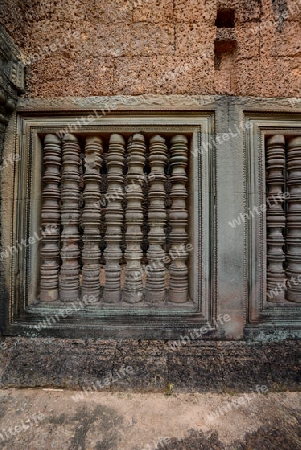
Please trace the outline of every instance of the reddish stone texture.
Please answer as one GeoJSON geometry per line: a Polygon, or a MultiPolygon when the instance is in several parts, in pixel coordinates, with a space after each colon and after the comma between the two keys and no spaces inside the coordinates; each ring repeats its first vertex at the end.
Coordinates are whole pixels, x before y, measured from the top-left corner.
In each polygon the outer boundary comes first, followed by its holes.
{"type": "Polygon", "coordinates": [[[173,22],[173,0],[160,0],[159,2],[156,0],[133,0],[132,4],[133,22],[152,22],[154,23],[159,22],[173,22]]]}
{"type": "Polygon", "coordinates": [[[300,96],[301,88],[300,58],[301,54],[300,35],[301,0],[277,0],[271,1],[253,0],[42,0],[2,0],[0,20],[22,51],[28,64],[26,96],[36,97],[79,96],[127,94],[132,95],[153,93],[160,94],[223,94],[266,97],[279,97],[300,96]],[[218,29],[215,25],[217,11],[235,9],[235,28],[218,29]],[[215,40],[222,44],[216,46],[215,40]]]}
{"type": "Polygon", "coordinates": [[[209,59],[213,61],[214,57],[214,43],[216,32],[215,27],[213,27],[207,23],[195,22],[183,22],[175,24],[175,54],[181,56],[192,56],[199,58],[209,59]]]}
{"type": "Polygon", "coordinates": [[[203,91],[210,92],[214,89],[213,80],[211,76],[213,68],[213,60],[191,57],[161,57],[137,58],[119,58],[117,61],[115,83],[115,94],[119,93],[131,95],[148,94],[152,93],[157,94],[163,93],[168,94],[185,94],[188,92],[192,94],[197,94],[203,91]]]}

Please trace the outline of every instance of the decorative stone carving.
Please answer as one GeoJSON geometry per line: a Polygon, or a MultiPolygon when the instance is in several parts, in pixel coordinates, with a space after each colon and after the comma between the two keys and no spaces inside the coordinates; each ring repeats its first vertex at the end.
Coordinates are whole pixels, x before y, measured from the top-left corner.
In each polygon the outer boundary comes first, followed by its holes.
{"type": "Polygon", "coordinates": [[[155,110],[161,110],[166,108],[174,110],[185,109],[192,109],[199,110],[201,106],[212,104],[213,105],[218,96],[210,95],[201,95],[189,96],[180,94],[172,95],[163,95],[151,94],[149,95],[141,95],[133,96],[121,95],[106,97],[90,97],[86,98],[80,97],[56,98],[47,99],[33,98],[20,98],[18,106],[20,110],[46,110],[56,110],[59,108],[66,111],[75,110],[90,110],[94,108],[95,117],[101,117],[102,111],[117,110],[117,109],[124,110],[134,109],[155,110]]]}
{"type": "Polygon", "coordinates": [[[276,303],[284,301],[284,291],[281,292],[277,288],[278,283],[284,286],[285,278],[285,271],[283,265],[285,259],[284,248],[284,231],[285,225],[284,200],[283,196],[284,188],[285,147],[285,138],[281,135],[274,135],[268,139],[267,144],[267,237],[267,294],[267,300],[276,303]],[[280,292],[277,295],[271,295],[271,292],[276,292],[280,292]]]}
{"type": "Polygon", "coordinates": [[[124,198],[123,181],[124,154],[125,146],[125,141],[122,135],[116,134],[112,134],[110,137],[107,161],[108,173],[107,177],[108,183],[106,217],[106,223],[107,227],[105,237],[107,245],[106,249],[104,253],[106,262],[105,270],[106,280],[104,291],[104,301],[110,303],[116,303],[120,301],[120,291],[121,287],[120,282],[121,269],[120,264],[120,258],[122,257],[121,244],[122,239],[123,211],[122,203],[124,198]]]}
{"type": "Polygon", "coordinates": [[[85,185],[83,197],[85,203],[82,215],[82,223],[84,231],[83,236],[83,242],[82,261],[83,265],[82,272],[82,295],[88,295],[99,299],[100,291],[100,264],[99,262],[101,254],[99,246],[100,240],[100,228],[101,214],[99,202],[101,195],[100,191],[101,179],[100,171],[102,166],[102,156],[103,151],[102,138],[95,136],[86,138],[85,155],[85,173],[83,177],[85,185]]]}
{"type": "Polygon", "coordinates": [[[148,235],[149,247],[147,254],[149,270],[147,274],[146,289],[146,301],[151,302],[160,302],[164,301],[165,293],[165,269],[163,260],[165,253],[163,248],[165,237],[164,227],[166,223],[165,192],[164,185],[166,178],[164,170],[167,159],[167,148],[165,144],[165,139],[158,135],[154,135],[150,141],[150,154],[149,159],[151,170],[149,178],[150,189],[149,190],[149,204],[148,215],[150,230],[148,235]]]}
{"type": "Polygon", "coordinates": [[[287,268],[286,272],[287,276],[287,301],[301,303],[301,284],[298,277],[301,273],[301,136],[289,139],[288,144],[287,170],[288,174],[287,185],[288,185],[289,193],[287,219],[287,235],[286,239],[287,249],[287,268]]]}
{"type": "Polygon", "coordinates": [[[188,269],[186,262],[188,254],[186,250],[187,238],[188,236],[186,230],[188,223],[188,212],[186,206],[187,191],[186,186],[187,181],[186,170],[188,159],[188,138],[184,135],[174,135],[171,140],[171,156],[170,160],[172,169],[172,174],[171,178],[172,188],[171,193],[172,205],[169,215],[169,219],[171,227],[170,239],[171,243],[170,257],[172,261],[170,267],[170,276],[169,301],[175,303],[183,303],[187,301],[188,297],[188,269]]]}
{"type": "Polygon", "coordinates": [[[61,141],[56,135],[48,134],[44,140],[44,159],[43,157],[44,171],[43,179],[44,187],[42,193],[41,224],[43,232],[41,254],[41,268],[40,291],[40,300],[45,302],[58,300],[58,279],[60,259],[60,202],[61,160],[61,141]]]}
{"type": "Polygon", "coordinates": [[[78,229],[79,221],[79,158],[80,148],[78,144],[78,140],[76,136],[70,134],[66,134],[63,139],[62,164],[63,162],[61,200],[62,198],[61,213],[61,222],[63,226],[61,238],[62,244],[61,255],[62,263],[60,277],[60,299],[63,301],[73,301],[77,299],[79,294],[79,233],[78,229]]]}
{"type": "Polygon", "coordinates": [[[141,249],[142,235],[141,227],[143,222],[143,216],[142,205],[143,195],[141,186],[141,182],[144,177],[144,166],[146,149],[144,136],[141,134],[134,134],[130,139],[128,145],[128,166],[126,194],[127,203],[126,216],[126,250],[125,254],[127,263],[125,271],[125,281],[123,297],[124,302],[135,303],[142,301],[143,292],[142,279],[142,271],[141,260],[143,253],[141,249]]]}
{"type": "Polygon", "coordinates": [[[0,73],[3,78],[2,79],[0,85],[5,84],[10,84],[16,92],[24,92],[24,65],[21,59],[21,55],[20,51],[11,38],[5,30],[3,26],[0,23],[0,58],[1,62],[0,73]]]}
{"type": "Polygon", "coordinates": [[[5,133],[9,119],[12,113],[16,108],[19,93],[24,91],[24,66],[21,60],[21,53],[1,24],[0,25],[0,160],[2,160],[5,133]]]}
{"type": "Polygon", "coordinates": [[[17,60],[14,60],[10,62],[9,66],[9,70],[8,74],[11,80],[11,81],[15,87],[19,92],[24,92],[24,87],[25,89],[24,82],[24,65],[21,61],[17,60]]]}

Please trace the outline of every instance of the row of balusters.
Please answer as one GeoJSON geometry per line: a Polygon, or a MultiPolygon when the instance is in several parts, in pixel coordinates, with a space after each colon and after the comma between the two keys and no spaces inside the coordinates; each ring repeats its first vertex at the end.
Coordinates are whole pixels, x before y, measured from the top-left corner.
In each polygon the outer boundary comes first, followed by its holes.
{"type": "MultiPolygon", "coordinates": [[[[170,141],[170,149],[168,149],[164,138],[159,135],[152,136],[149,145],[149,160],[150,170],[148,196],[148,223],[149,227],[147,259],[150,269],[147,274],[145,289],[143,289],[141,260],[143,253],[141,249],[143,214],[143,193],[140,181],[144,174],[146,144],[144,134],[137,133],[130,136],[127,142],[122,134],[110,134],[107,157],[107,195],[108,201],[105,213],[106,231],[105,235],[106,247],[104,252],[105,264],[105,281],[102,300],[107,303],[117,303],[121,301],[129,303],[137,303],[144,301],[155,303],[166,301],[165,265],[157,262],[164,261],[165,253],[164,248],[167,213],[165,205],[165,167],[169,152],[172,172],[170,180],[172,186],[170,196],[172,204],[169,213],[169,222],[171,229],[169,237],[171,244],[170,252],[171,262],[169,269],[169,293],[168,302],[181,303],[188,301],[187,234],[188,213],[186,208],[187,182],[186,170],[188,161],[188,141],[186,135],[174,135],[170,141]],[[121,272],[120,259],[123,255],[121,248],[123,228],[123,206],[124,195],[127,203],[125,215],[125,236],[126,248],[124,256],[126,261],[124,285],[121,291],[121,272]],[[124,157],[127,151],[127,167],[126,186],[135,185],[135,189],[124,189],[124,157]]],[[[42,196],[41,222],[43,231],[41,254],[40,301],[47,302],[59,300],[64,302],[73,301],[81,295],[89,295],[99,298],[101,290],[100,279],[100,238],[101,210],[100,206],[104,144],[101,136],[88,136],[85,141],[83,207],[82,212],[79,207],[80,189],[80,148],[77,136],[72,134],[66,134],[61,141],[55,134],[49,134],[44,137],[43,160],[44,170],[42,196]],[[79,223],[80,215],[83,229],[82,250],[80,246],[79,223]],[[80,256],[82,263],[82,270],[80,274],[80,256]]]]}
{"type": "Polygon", "coordinates": [[[266,154],[267,160],[267,274],[267,300],[276,303],[287,301],[301,303],[301,297],[301,137],[293,137],[286,139],[284,135],[274,135],[268,138],[266,154]]]}

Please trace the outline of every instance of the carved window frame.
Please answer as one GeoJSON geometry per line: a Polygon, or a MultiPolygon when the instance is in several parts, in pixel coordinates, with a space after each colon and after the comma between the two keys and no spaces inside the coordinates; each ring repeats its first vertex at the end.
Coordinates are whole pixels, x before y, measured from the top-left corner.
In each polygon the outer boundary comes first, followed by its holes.
{"type": "MultiPolygon", "coordinates": [[[[301,313],[301,304],[290,302],[286,302],[279,304],[267,301],[267,232],[266,213],[254,214],[251,220],[246,220],[245,225],[247,240],[246,244],[248,259],[247,269],[248,289],[248,323],[246,329],[247,335],[249,330],[258,328],[262,330],[266,329],[284,327],[284,332],[287,336],[287,328],[289,324],[289,333],[292,337],[300,329],[301,313]]],[[[255,207],[266,204],[266,151],[265,142],[266,136],[276,135],[295,136],[301,136],[301,113],[249,113],[245,112],[245,119],[248,124],[245,139],[246,193],[246,214],[255,207]]]]}
{"type": "MultiPolygon", "coordinates": [[[[12,247],[23,239],[27,240],[38,229],[41,204],[41,178],[42,150],[40,136],[49,133],[56,133],[70,125],[75,125],[84,117],[92,116],[98,110],[98,117],[93,120],[93,124],[81,126],[77,134],[101,133],[101,131],[117,133],[121,131],[133,132],[147,129],[155,133],[170,131],[191,134],[193,149],[197,156],[190,154],[191,168],[189,186],[191,196],[189,210],[193,215],[193,253],[190,265],[190,288],[193,284],[193,295],[196,306],[193,310],[182,306],[173,310],[159,311],[152,315],[149,311],[136,311],[131,308],[130,313],[108,309],[97,311],[91,307],[44,329],[41,333],[59,336],[95,335],[105,337],[124,336],[133,337],[162,338],[178,337],[180,332],[212,321],[216,310],[215,271],[215,225],[214,204],[215,182],[214,146],[210,144],[214,134],[214,111],[183,110],[172,107],[160,107],[160,111],[147,110],[146,105],[140,107],[124,107],[101,116],[101,109],[68,105],[62,111],[31,108],[16,112],[14,138],[7,147],[12,146],[19,161],[10,175],[14,177],[14,185],[11,229],[5,229],[6,235],[11,234],[11,243],[12,247]],[[37,208],[31,208],[30,204],[35,204],[37,208]],[[80,322],[80,329],[76,323],[80,322]]],[[[33,308],[29,304],[28,297],[33,296],[37,285],[38,243],[12,254],[9,269],[9,303],[8,320],[10,333],[30,332],[35,323],[48,316],[54,316],[57,310],[42,306],[33,308]]],[[[208,339],[215,332],[207,334],[208,339]]],[[[8,200],[7,208],[11,209],[8,200]]]]}

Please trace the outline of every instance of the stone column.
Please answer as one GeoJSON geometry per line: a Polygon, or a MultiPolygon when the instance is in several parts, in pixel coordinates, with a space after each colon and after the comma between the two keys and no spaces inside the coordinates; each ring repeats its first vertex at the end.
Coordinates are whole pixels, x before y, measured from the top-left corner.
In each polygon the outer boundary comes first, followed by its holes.
{"type": "Polygon", "coordinates": [[[44,140],[44,156],[43,160],[44,168],[42,198],[41,218],[42,232],[41,265],[40,296],[40,300],[44,302],[58,300],[58,280],[60,260],[60,207],[61,157],[61,141],[56,135],[48,134],[44,140]]]}
{"type": "Polygon", "coordinates": [[[60,277],[60,299],[63,301],[74,301],[78,299],[79,295],[79,232],[78,228],[79,222],[79,156],[80,150],[77,137],[70,134],[66,134],[63,139],[62,164],[63,162],[61,200],[62,198],[61,215],[61,221],[63,228],[61,239],[62,243],[61,256],[62,261],[60,277]]]}
{"type": "Polygon", "coordinates": [[[183,303],[187,301],[188,297],[188,269],[186,262],[188,254],[186,250],[187,238],[188,213],[186,205],[187,192],[186,185],[187,182],[186,169],[188,161],[188,141],[185,135],[174,135],[171,140],[171,160],[172,174],[171,178],[172,188],[171,194],[172,204],[169,217],[171,228],[170,239],[171,243],[170,258],[171,258],[170,273],[169,301],[175,303],[183,303]]]}
{"type": "Polygon", "coordinates": [[[143,294],[142,277],[142,272],[141,259],[143,254],[141,249],[142,235],[141,227],[143,222],[143,214],[142,205],[143,195],[141,185],[141,181],[144,175],[144,170],[145,154],[146,150],[144,136],[141,134],[134,134],[129,142],[128,149],[128,164],[127,185],[126,200],[127,198],[126,221],[126,250],[125,254],[127,263],[125,273],[125,281],[123,297],[124,302],[135,303],[142,301],[143,294]]]}
{"type": "Polygon", "coordinates": [[[267,295],[267,300],[276,303],[284,301],[284,289],[281,293],[277,288],[278,282],[284,287],[285,277],[285,273],[283,265],[285,259],[284,248],[284,239],[285,217],[283,201],[285,156],[285,138],[281,135],[274,135],[268,139],[267,144],[267,233],[267,290],[268,294],[275,290],[279,292],[276,296],[267,295]]]}
{"type": "Polygon", "coordinates": [[[164,173],[165,166],[167,159],[167,148],[165,144],[165,139],[158,135],[154,135],[150,141],[150,155],[149,160],[151,168],[151,173],[149,177],[150,183],[149,195],[149,204],[148,215],[150,230],[148,235],[149,247],[147,254],[149,270],[147,274],[146,289],[146,301],[155,303],[164,301],[165,293],[165,269],[163,259],[165,255],[163,247],[165,239],[164,227],[166,223],[165,192],[165,183],[166,177],[164,173]]]}
{"type": "Polygon", "coordinates": [[[105,256],[106,264],[105,268],[106,280],[104,291],[104,302],[112,303],[116,303],[120,301],[120,288],[121,290],[120,277],[121,273],[120,260],[122,253],[121,249],[123,217],[124,216],[122,203],[124,198],[123,181],[124,156],[125,144],[123,136],[118,134],[112,134],[110,138],[108,155],[107,160],[108,173],[107,177],[108,183],[106,216],[105,218],[107,227],[105,239],[107,246],[105,252],[105,256]]]}
{"type": "Polygon", "coordinates": [[[101,254],[99,246],[100,240],[100,232],[101,212],[99,203],[101,195],[100,189],[101,183],[101,177],[100,172],[102,165],[102,156],[103,150],[102,139],[96,136],[86,138],[85,155],[85,173],[83,177],[85,185],[83,196],[85,202],[82,215],[82,223],[84,231],[83,236],[83,243],[82,260],[83,264],[82,273],[82,296],[88,295],[98,299],[100,294],[100,264],[99,262],[101,254]]]}
{"type": "Polygon", "coordinates": [[[287,238],[286,236],[287,251],[286,255],[287,259],[287,268],[286,272],[287,278],[287,300],[291,302],[301,303],[301,280],[298,278],[301,273],[301,137],[296,137],[289,139],[288,144],[287,170],[288,174],[287,185],[288,185],[289,193],[287,219],[287,238]]]}

